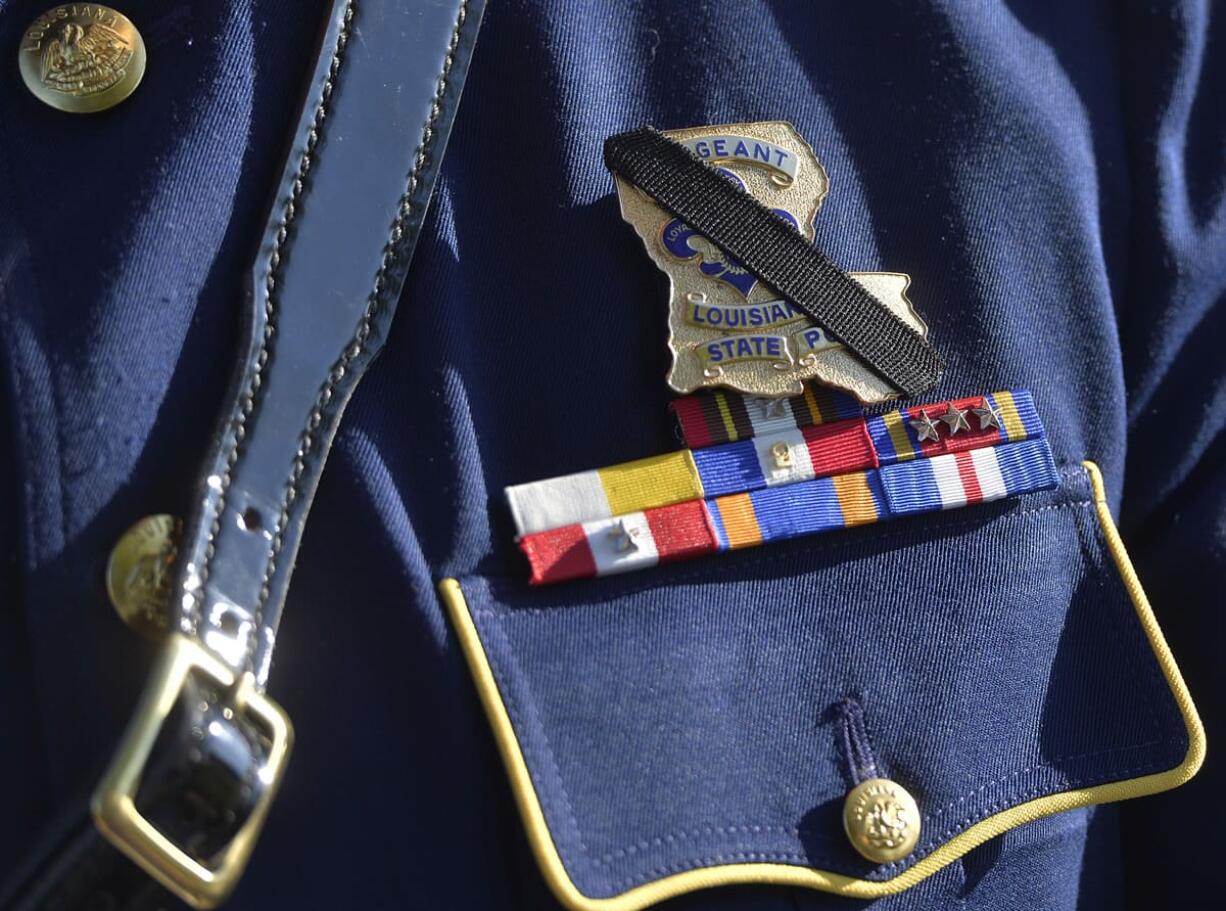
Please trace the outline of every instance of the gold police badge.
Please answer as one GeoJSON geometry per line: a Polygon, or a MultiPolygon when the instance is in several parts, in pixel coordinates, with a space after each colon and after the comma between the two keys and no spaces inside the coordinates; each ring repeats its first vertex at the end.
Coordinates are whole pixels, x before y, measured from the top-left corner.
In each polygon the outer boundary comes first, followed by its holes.
{"type": "MultiPolygon", "coordinates": [[[[802,394],[805,380],[814,380],[849,391],[866,403],[883,401],[897,394],[893,388],[800,311],[705,237],[668,212],[643,192],[617,175],[616,182],[623,217],[636,229],[654,263],[670,278],[669,344],[673,359],[667,382],[677,393],[686,394],[703,387],[723,386],[751,395],[777,398],[802,394]]],[[[718,169],[811,241],[814,236],[814,220],[829,189],[828,176],[812,150],[789,122],[773,121],[681,129],[663,133],[718,169]]],[[[891,272],[850,272],[850,276],[912,328],[926,337],[927,327],[906,296],[910,276],[891,272]]]]}

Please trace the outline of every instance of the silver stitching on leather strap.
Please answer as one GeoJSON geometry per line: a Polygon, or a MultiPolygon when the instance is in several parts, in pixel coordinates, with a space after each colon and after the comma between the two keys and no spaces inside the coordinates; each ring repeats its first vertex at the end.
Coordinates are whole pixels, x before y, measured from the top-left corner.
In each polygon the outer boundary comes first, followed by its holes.
{"type": "MultiPolygon", "coordinates": [[[[338,78],[358,0],[347,0],[328,71],[306,137],[289,193],[283,206],[268,264],[265,286],[264,325],[254,367],[239,398],[239,410],[232,423],[232,439],[225,450],[225,467],[218,481],[219,486],[197,583],[191,593],[192,603],[186,631],[194,635],[203,620],[202,612],[204,584],[207,580],[228,492],[249,421],[258,409],[264,370],[268,362],[276,333],[278,312],[276,301],[277,282],[283,252],[305,191],[306,180],[313,165],[328,113],[328,105],[338,78]]],[[[258,634],[259,622],[249,636],[249,642],[258,634]]]]}
{"type": "Polygon", "coordinates": [[[323,413],[330,403],[337,387],[346,376],[352,362],[364,352],[374,328],[374,321],[388,301],[388,278],[401,259],[401,245],[407,229],[415,214],[413,202],[423,172],[430,162],[430,153],[465,21],[468,16],[469,0],[462,0],[437,82],[429,114],[393,221],[365,310],[352,337],[331,369],[308,415],[293,462],[273,535],[254,618],[254,629],[249,638],[244,664],[251,671],[255,643],[264,623],[264,616],[292,507],[299,494],[307,460],[315,445],[315,435],[323,421],[323,413]]]}

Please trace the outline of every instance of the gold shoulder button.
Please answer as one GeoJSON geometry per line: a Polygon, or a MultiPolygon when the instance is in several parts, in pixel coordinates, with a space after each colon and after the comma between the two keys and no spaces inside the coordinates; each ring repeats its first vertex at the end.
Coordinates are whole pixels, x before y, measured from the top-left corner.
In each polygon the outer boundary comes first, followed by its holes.
{"type": "Polygon", "coordinates": [[[110,108],[127,98],[142,80],[146,65],[146,53],[143,40],[133,23],[118,11],[99,4],[74,3],[54,7],[36,18],[23,34],[19,51],[19,67],[25,84],[34,95],[53,108],[72,113],[98,112],[110,108]]]}
{"type": "Polygon", "coordinates": [[[161,640],[168,630],[172,579],[181,533],[181,521],[171,515],[159,514],[142,518],[124,533],[112,548],[106,569],[106,589],[113,606],[127,625],[148,638],[161,640]]]}
{"type": "Polygon", "coordinates": [[[919,809],[914,799],[903,787],[890,779],[874,778],[863,781],[849,792],[844,804],[843,821],[846,834],[854,848],[867,859],[875,863],[887,863],[902,859],[913,851],[918,841],[921,825],[919,809]]]}

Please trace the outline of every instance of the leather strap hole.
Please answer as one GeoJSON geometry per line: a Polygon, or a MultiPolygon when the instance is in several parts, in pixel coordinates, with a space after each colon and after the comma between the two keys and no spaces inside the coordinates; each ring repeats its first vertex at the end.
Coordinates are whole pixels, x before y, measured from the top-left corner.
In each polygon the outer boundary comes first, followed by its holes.
{"type": "Polygon", "coordinates": [[[239,524],[244,530],[251,531],[259,531],[263,525],[263,520],[261,512],[257,509],[253,507],[248,507],[239,515],[239,524]]]}

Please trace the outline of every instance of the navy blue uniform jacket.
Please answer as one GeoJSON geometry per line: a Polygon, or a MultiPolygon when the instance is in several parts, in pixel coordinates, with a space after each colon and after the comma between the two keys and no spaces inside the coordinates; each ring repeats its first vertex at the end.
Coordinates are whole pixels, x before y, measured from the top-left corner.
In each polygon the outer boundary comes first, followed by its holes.
{"type": "MultiPolygon", "coordinates": [[[[793,883],[643,893],[684,873],[760,863],[882,882],[909,866],[873,867],[849,849],[838,820],[848,775],[827,709],[848,693],[861,700],[880,762],[929,812],[919,854],[932,855],[970,826],[1039,797],[1178,773],[1192,742],[1169,679],[1117,567],[1083,460],[1100,466],[1108,503],[1211,738],[1221,714],[1222,587],[1226,541],[1226,9],[1202,2],[654,2],[650,0],[492,0],[428,220],[387,346],[348,408],[306,530],[269,688],[297,725],[296,755],[233,908],[549,909],[562,897],[658,896],[669,909],[860,908],[865,902],[793,883]],[[1060,467],[1061,489],[1010,503],[862,528],[620,577],[530,591],[501,488],[677,448],[667,412],[665,284],[622,219],[600,151],[605,136],[646,123],[661,128],[786,119],[810,142],[832,179],[816,240],[845,269],[903,271],[948,368],[934,397],[1030,388],[1060,467]],[[550,846],[530,842],[471,675],[435,588],[442,577],[460,579],[506,701],[550,846]],[[540,872],[552,849],[564,872],[540,872]]],[[[88,793],[128,717],[155,651],[119,622],[102,591],[102,566],[117,535],[143,514],[187,512],[234,356],[245,271],[258,241],[320,22],[321,4],[299,0],[113,0],[143,31],[150,64],[137,93],[105,114],[66,116],[26,91],[15,66],[20,32],[51,0],[0,0],[0,817],[0,879],[49,818],[88,793]]],[[[1025,909],[1197,907],[1219,893],[1223,780],[1213,755],[1187,787],[1134,801],[1107,800],[1029,821],[1011,815],[1001,833],[874,908],[1025,909]]]]}

